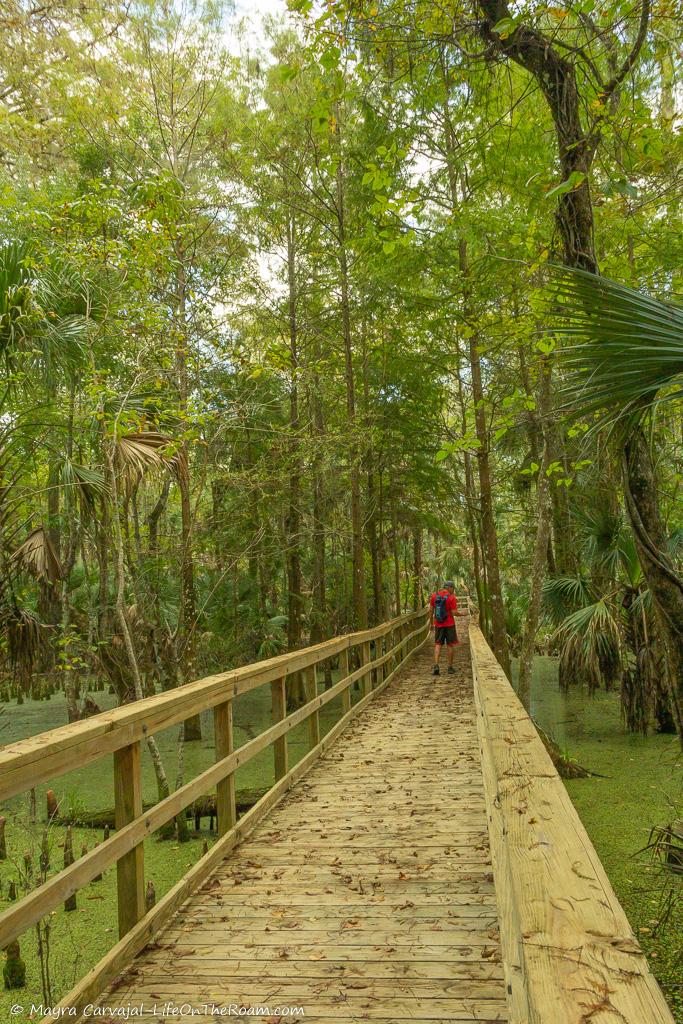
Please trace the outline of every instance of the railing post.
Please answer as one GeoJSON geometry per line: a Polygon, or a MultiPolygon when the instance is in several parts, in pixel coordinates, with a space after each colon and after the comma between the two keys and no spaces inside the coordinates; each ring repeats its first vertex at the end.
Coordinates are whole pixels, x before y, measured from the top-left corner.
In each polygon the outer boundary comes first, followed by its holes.
{"type": "MultiPolygon", "coordinates": [[[[232,699],[214,706],[214,729],[216,760],[221,760],[233,752],[234,748],[233,723],[233,704],[232,699]]],[[[234,772],[232,772],[216,785],[216,800],[218,833],[219,837],[225,834],[236,824],[236,805],[234,772]]]]}
{"type": "Polygon", "coordinates": [[[400,625],[399,636],[399,642],[401,646],[399,653],[399,657],[402,662],[405,657],[406,651],[405,649],[404,641],[407,634],[406,625],[405,621],[400,625]]]}
{"type": "MultiPolygon", "coordinates": [[[[361,644],[361,665],[366,666],[370,661],[370,645],[369,640],[361,644]]],[[[372,690],[372,684],[371,671],[367,671],[362,678],[362,690],[364,696],[369,694],[372,690]]]]}
{"type": "MultiPolygon", "coordinates": [[[[304,670],[304,690],[307,703],[315,699],[317,695],[317,683],[316,666],[315,664],[304,670]]],[[[319,711],[316,710],[309,715],[308,720],[310,748],[312,749],[318,745],[320,741],[320,720],[319,711]]]]}
{"type": "MultiPolygon", "coordinates": [[[[137,741],[114,752],[115,829],[119,829],[143,814],[141,780],[141,742],[137,741]]],[[[117,861],[117,889],[119,938],[123,938],[145,914],[144,873],[144,844],[140,843],[117,861]]]]}
{"type": "MultiPolygon", "coordinates": [[[[339,654],[339,658],[340,680],[346,678],[349,674],[349,648],[345,647],[339,654]]],[[[342,693],[342,714],[346,714],[350,710],[352,705],[351,698],[351,688],[349,685],[342,693]]]]}
{"type": "MultiPolygon", "coordinates": [[[[272,712],[272,722],[275,724],[285,718],[287,714],[286,701],[286,676],[271,682],[272,712]]],[[[288,773],[288,755],[287,734],[273,741],[274,770],[275,782],[288,773]]]]}

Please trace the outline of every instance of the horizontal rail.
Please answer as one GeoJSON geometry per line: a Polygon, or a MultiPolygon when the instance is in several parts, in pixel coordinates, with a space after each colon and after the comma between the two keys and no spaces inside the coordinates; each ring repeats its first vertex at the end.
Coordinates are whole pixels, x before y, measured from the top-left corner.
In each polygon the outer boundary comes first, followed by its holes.
{"type": "Polygon", "coordinates": [[[673,1017],[633,933],[594,848],[537,731],[477,626],[470,624],[470,644],[491,849],[499,911],[501,940],[508,995],[509,1024],[582,1024],[594,1018],[617,1024],[673,1024],[673,1017]]]}
{"type": "MultiPolygon", "coordinates": [[[[377,629],[342,638],[350,647],[358,643],[368,643],[366,637],[369,632],[377,638],[400,630],[403,634],[386,653],[366,662],[331,687],[273,725],[258,736],[226,756],[143,814],[139,814],[123,825],[107,840],[25,896],[0,916],[0,949],[5,946],[114,863],[119,862],[137,848],[145,838],[173,819],[201,796],[230,776],[240,767],[337,697],[347,691],[359,680],[383,669],[394,659],[407,656],[412,651],[412,641],[425,634],[426,610],[419,610],[385,624],[389,628],[378,633],[377,629]],[[422,623],[408,633],[406,629],[421,619],[422,623]]],[[[301,653],[328,651],[315,664],[329,657],[330,645],[322,644],[301,653]]],[[[275,661],[291,665],[293,660],[286,656],[275,661]]],[[[258,686],[265,682],[259,678],[258,686]]]]}
{"type": "Polygon", "coordinates": [[[75,768],[80,768],[122,748],[172,726],[216,705],[265,684],[315,665],[348,649],[382,638],[424,612],[407,613],[372,629],[334,638],[314,646],[199,680],[92,717],[84,721],[57,728],[0,748],[0,801],[56,778],[75,768]]]}

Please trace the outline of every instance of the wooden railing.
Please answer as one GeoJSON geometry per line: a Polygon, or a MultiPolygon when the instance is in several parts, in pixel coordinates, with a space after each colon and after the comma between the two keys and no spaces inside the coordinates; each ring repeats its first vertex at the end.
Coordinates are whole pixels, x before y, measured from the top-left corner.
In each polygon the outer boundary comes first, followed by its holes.
{"type": "Polygon", "coordinates": [[[560,778],[532,722],[476,625],[470,624],[470,642],[489,831],[500,922],[501,943],[509,1002],[509,1024],[584,1024],[593,1020],[612,1024],[673,1024],[673,1017],[633,933],[601,863],[560,778]]]}
{"type": "Polygon", "coordinates": [[[423,609],[396,618],[372,629],[335,638],[319,645],[206,678],[0,749],[0,802],[109,755],[114,755],[115,834],[18,901],[0,916],[0,950],[116,862],[120,941],[60,1005],[78,1006],[88,1002],[128,963],[185,899],[338,737],[348,723],[388,684],[402,664],[427,637],[428,611],[423,609]],[[217,763],[143,813],[141,778],[141,740],[207,709],[213,709],[217,763]],[[215,787],[219,840],[149,912],[145,912],[143,841],[215,787]],[[233,700],[238,696],[270,683],[273,726],[236,750],[233,743],[233,700]],[[235,803],[235,771],[269,746],[273,747],[275,784],[238,822],[235,803]],[[287,735],[298,723],[308,721],[310,751],[290,770],[288,763],[287,735]],[[286,708],[287,678],[302,672],[307,702],[289,715],[286,708]],[[317,666],[333,657],[339,658],[340,680],[318,694],[317,666]],[[341,717],[321,740],[319,710],[341,695],[341,717]],[[362,697],[353,705],[351,687],[359,682],[362,697]]]}

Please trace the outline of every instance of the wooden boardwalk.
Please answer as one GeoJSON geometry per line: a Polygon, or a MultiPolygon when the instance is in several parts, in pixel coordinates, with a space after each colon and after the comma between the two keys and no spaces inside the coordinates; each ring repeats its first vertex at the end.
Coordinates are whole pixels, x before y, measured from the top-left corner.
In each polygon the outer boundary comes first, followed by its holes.
{"type": "Polygon", "coordinates": [[[466,1022],[531,1024],[675,1024],[600,861],[542,741],[478,627],[463,620],[456,675],[432,678],[427,608],[417,609],[366,630],[218,674],[0,748],[0,802],[112,754],[117,828],[107,839],[21,896],[0,914],[0,949],[19,939],[115,863],[120,939],[43,1020],[77,1019],[173,1021],[238,1017],[264,1021],[466,1022]],[[217,761],[150,809],[142,806],[141,745],[147,737],[211,708],[217,761]],[[150,909],[145,906],[144,841],[212,791],[216,793],[218,839],[150,909]],[[269,747],[273,749],[274,785],[239,821],[235,821],[235,771],[269,747]],[[236,696],[269,685],[273,707],[270,727],[234,750],[233,703],[236,696]],[[288,763],[290,730],[307,721],[310,750],[291,768],[288,763]],[[303,679],[307,703],[289,712],[284,697],[293,678],[303,679]],[[334,723],[321,739],[320,712],[330,708],[334,723]],[[327,690],[319,685],[332,666],[340,678],[327,690]]]}
{"type": "Polygon", "coordinates": [[[456,652],[456,676],[430,676],[431,646],[419,653],[346,731],[343,738],[277,806],[265,821],[221,863],[207,883],[187,902],[98,1003],[109,1007],[144,1006],[143,1014],[171,1021],[215,1013],[219,1007],[250,1008],[249,1020],[413,1022],[504,1021],[508,1020],[477,734],[467,639],[456,652]],[[303,1014],[282,1011],[302,1007],[303,1014]],[[165,1017],[165,1003],[175,1006],[165,1017]]]}

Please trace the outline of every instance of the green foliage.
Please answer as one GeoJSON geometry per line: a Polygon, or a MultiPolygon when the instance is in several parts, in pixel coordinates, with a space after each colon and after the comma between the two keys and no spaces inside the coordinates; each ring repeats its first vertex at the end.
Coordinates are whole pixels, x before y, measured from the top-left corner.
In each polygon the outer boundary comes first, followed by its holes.
{"type": "Polygon", "coordinates": [[[616,282],[582,272],[556,269],[557,333],[579,343],[563,348],[560,358],[571,374],[563,392],[566,404],[579,408],[582,416],[599,411],[601,423],[637,420],[656,403],[677,402],[682,394],[679,379],[683,373],[683,310],[672,304],[659,301],[616,282]]]}

